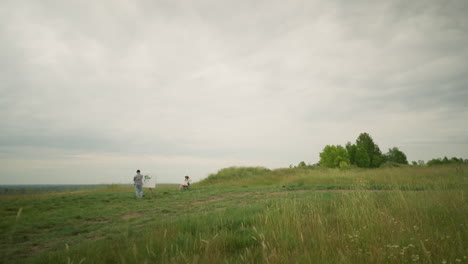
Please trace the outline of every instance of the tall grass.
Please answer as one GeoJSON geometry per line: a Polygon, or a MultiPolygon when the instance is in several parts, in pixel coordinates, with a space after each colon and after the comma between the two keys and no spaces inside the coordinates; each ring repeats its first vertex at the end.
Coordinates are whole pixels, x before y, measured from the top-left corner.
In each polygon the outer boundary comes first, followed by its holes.
{"type": "Polygon", "coordinates": [[[249,182],[253,179],[257,179],[257,185],[259,180],[260,180],[271,172],[269,169],[261,167],[230,167],[219,170],[216,174],[210,174],[206,179],[201,182],[201,185],[227,184],[236,183],[237,186],[243,182],[249,182]]]}
{"type": "Polygon", "coordinates": [[[261,218],[263,221],[257,229],[259,234],[255,237],[264,245],[261,252],[265,262],[282,262],[288,260],[295,262],[305,261],[311,263],[404,263],[409,262],[440,263],[447,261],[454,263],[458,260],[466,259],[468,234],[466,228],[468,213],[464,192],[460,191],[449,193],[441,191],[433,191],[426,193],[403,193],[398,191],[389,193],[354,192],[341,195],[332,200],[316,202],[317,197],[303,200],[292,199],[278,201],[272,204],[261,218]]]}
{"type": "Polygon", "coordinates": [[[215,174],[210,175],[207,179],[198,183],[203,186],[213,185],[248,186],[266,186],[270,185],[291,186],[307,186],[311,188],[337,189],[348,188],[371,189],[442,189],[458,187],[468,187],[468,165],[458,166],[412,167],[414,166],[391,168],[365,169],[356,168],[344,170],[338,169],[316,168],[291,168],[271,170],[263,168],[233,167],[224,169],[215,174]]]}
{"type": "Polygon", "coordinates": [[[108,187],[98,191],[63,194],[1,197],[0,210],[0,229],[3,235],[0,239],[0,263],[237,263],[468,263],[468,231],[467,172],[447,167],[361,170],[287,169],[237,168],[233,167],[225,170],[198,184],[194,184],[191,191],[179,192],[176,186],[166,186],[141,200],[135,200],[132,187],[108,187]]]}
{"type": "Polygon", "coordinates": [[[243,208],[234,206],[222,211],[193,216],[178,216],[173,221],[159,224],[146,233],[133,236],[127,232],[111,241],[103,241],[94,246],[78,245],[75,250],[67,250],[60,253],[39,259],[39,262],[60,261],[69,258],[76,261],[86,258],[86,263],[103,263],[107,262],[130,263],[444,263],[455,263],[466,260],[468,235],[467,230],[468,209],[464,191],[452,191],[404,192],[400,191],[382,192],[359,192],[289,194],[243,208]]]}

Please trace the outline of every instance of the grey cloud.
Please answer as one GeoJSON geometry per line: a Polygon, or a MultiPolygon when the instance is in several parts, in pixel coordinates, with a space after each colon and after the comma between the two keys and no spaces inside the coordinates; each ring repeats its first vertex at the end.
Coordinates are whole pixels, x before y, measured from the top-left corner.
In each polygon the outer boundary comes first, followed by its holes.
{"type": "MultiPolygon", "coordinates": [[[[304,156],[315,157],[325,144],[342,144],[364,131],[371,131],[387,138],[384,144],[395,145],[414,135],[429,131],[425,144],[437,143],[448,134],[443,126],[460,128],[448,136],[464,142],[462,134],[466,132],[463,116],[467,113],[467,96],[468,25],[466,1],[392,1],[388,2],[362,1],[207,1],[106,1],[92,4],[57,1],[26,2],[4,1],[0,4],[0,117],[2,121],[0,144],[6,156],[21,152],[40,153],[41,149],[53,148],[55,153],[124,153],[135,156],[144,155],[201,157],[207,164],[215,164],[204,159],[264,160],[267,164],[286,165],[304,156]],[[397,127],[401,119],[410,125],[397,127]]],[[[451,144],[446,148],[451,151],[464,151],[451,144]]],[[[422,155],[415,146],[408,155],[422,155]]]]}
{"type": "Polygon", "coordinates": [[[461,132],[465,134],[453,133],[448,132],[442,137],[427,139],[422,136],[421,138],[415,139],[414,138],[405,140],[401,143],[408,145],[418,145],[422,146],[427,145],[434,145],[438,146],[451,145],[455,145],[464,146],[468,145],[468,137],[465,132],[468,132],[468,127],[465,127],[465,131],[461,132]]]}

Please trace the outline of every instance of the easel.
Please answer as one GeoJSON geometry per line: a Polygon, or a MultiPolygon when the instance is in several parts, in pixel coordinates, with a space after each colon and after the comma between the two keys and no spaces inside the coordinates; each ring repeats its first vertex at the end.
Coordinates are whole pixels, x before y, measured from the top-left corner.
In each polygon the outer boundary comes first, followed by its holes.
{"type": "Polygon", "coordinates": [[[153,188],[147,188],[149,189],[151,194],[151,198],[153,198],[153,188]]]}
{"type": "Polygon", "coordinates": [[[153,178],[152,184],[148,186],[153,186],[151,187],[146,187],[150,190],[151,196],[152,199],[154,195],[153,192],[153,190],[156,186],[156,181],[155,181],[156,179],[148,175],[144,175],[144,186],[147,182],[146,183],[147,179],[149,181],[153,178]],[[154,183],[154,187],[153,185],[154,183]]]}

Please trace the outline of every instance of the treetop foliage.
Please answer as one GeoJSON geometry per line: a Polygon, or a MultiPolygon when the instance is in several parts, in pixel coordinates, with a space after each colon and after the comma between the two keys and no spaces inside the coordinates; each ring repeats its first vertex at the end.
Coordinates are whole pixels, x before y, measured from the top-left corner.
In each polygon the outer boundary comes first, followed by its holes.
{"type": "Polygon", "coordinates": [[[349,166],[350,162],[349,155],[346,149],[343,147],[339,145],[336,146],[332,145],[327,145],[324,149],[320,154],[320,165],[331,168],[349,166]]]}
{"type": "MultiPolygon", "coordinates": [[[[409,164],[407,158],[406,154],[397,147],[390,148],[387,153],[382,154],[379,147],[368,133],[361,133],[356,140],[354,144],[347,142],[345,146],[337,145],[328,145],[324,147],[323,151],[319,153],[320,158],[319,165],[323,167],[332,168],[346,168],[352,166],[363,168],[392,167],[409,164]]],[[[450,158],[445,157],[429,160],[427,163],[428,166],[451,164],[468,164],[468,159],[458,158],[454,157],[450,158]]],[[[414,166],[425,166],[426,164],[422,159],[417,162],[413,160],[412,165],[414,166]]]]}
{"type": "Polygon", "coordinates": [[[428,166],[440,165],[451,164],[468,164],[468,159],[459,158],[453,157],[450,159],[449,160],[446,156],[443,158],[438,158],[429,160],[427,163],[428,166]]]}
{"type": "Polygon", "coordinates": [[[392,148],[390,148],[388,152],[383,156],[385,162],[389,162],[401,164],[408,164],[407,158],[405,154],[396,147],[392,148]]]}
{"type": "Polygon", "coordinates": [[[376,168],[381,166],[385,162],[389,162],[401,164],[408,164],[405,154],[396,147],[389,149],[389,152],[385,154],[382,153],[379,147],[368,133],[361,133],[356,140],[355,144],[349,142],[343,147],[339,145],[334,146],[330,145],[325,146],[324,150],[320,154],[320,165],[324,167],[335,168],[340,168],[352,166],[355,166],[363,168],[376,168]]]}

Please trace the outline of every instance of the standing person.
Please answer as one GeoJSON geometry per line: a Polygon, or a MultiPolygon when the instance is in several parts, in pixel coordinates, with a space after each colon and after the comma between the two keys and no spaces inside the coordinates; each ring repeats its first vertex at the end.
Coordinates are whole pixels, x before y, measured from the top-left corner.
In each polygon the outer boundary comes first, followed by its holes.
{"type": "Polygon", "coordinates": [[[136,193],[136,198],[143,198],[143,175],[140,174],[140,170],[137,170],[136,172],[137,174],[133,177],[136,193]]]}
{"type": "Polygon", "coordinates": [[[179,186],[179,192],[182,188],[187,187],[187,188],[189,187],[191,183],[191,178],[190,180],[189,176],[185,176],[185,178],[184,183],[179,186]]]}

